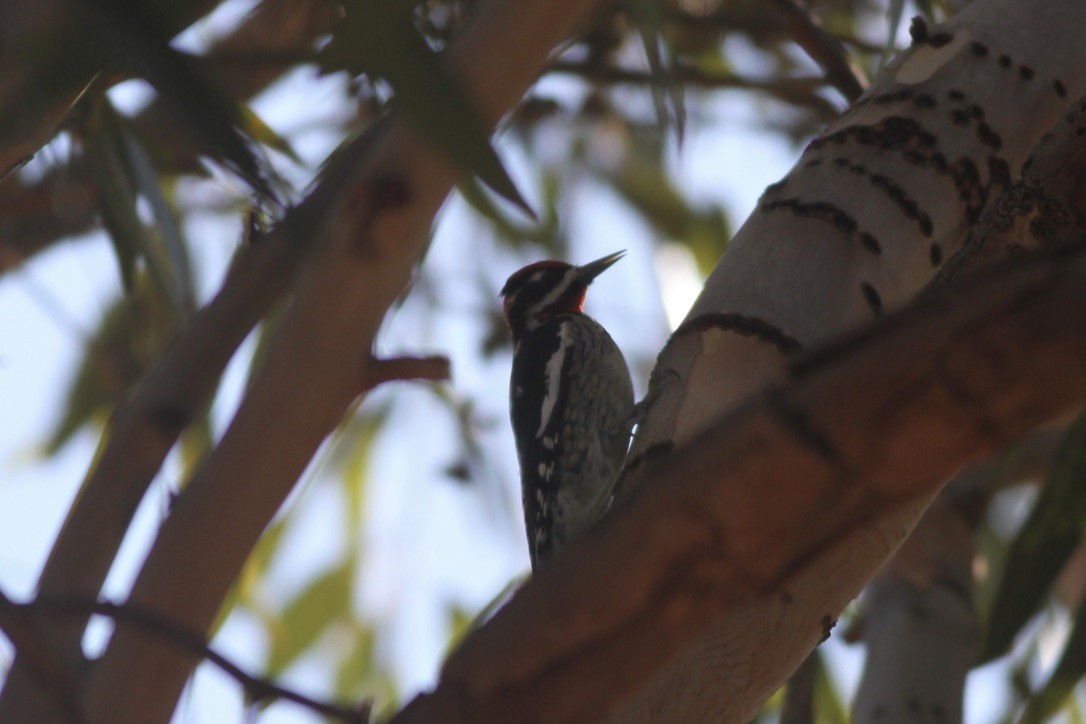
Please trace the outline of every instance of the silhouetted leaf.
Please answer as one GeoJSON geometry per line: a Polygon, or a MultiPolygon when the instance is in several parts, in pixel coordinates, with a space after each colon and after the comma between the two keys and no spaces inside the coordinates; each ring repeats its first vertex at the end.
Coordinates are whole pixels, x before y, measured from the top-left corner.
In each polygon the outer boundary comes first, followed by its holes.
{"type": "Polygon", "coordinates": [[[1071,426],[1055,457],[1049,476],[1029,516],[1008,552],[1000,583],[992,607],[982,648],[982,660],[986,661],[1001,655],[1008,649],[1023,626],[1039,609],[1046,598],[1052,584],[1081,540],[1086,524],[1086,416],[1080,416],[1071,426]]]}
{"type": "Polygon", "coordinates": [[[200,142],[209,157],[230,169],[266,198],[278,201],[279,197],[267,179],[272,174],[241,129],[252,126],[251,113],[243,112],[241,105],[229,96],[205,69],[201,59],[174,49],[169,44],[170,34],[162,25],[154,6],[145,0],[87,0],[80,5],[88,20],[88,31],[100,34],[92,47],[101,54],[100,63],[114,72],[132,72],[144,78],[172,103],[180,119],[200,142]]]}
{"type": "Polygon", "coordinates": [[[385,79],[395,91],[395,106],[455,163],[473,172],[493,190],[531,215],[532,211],[517,189],[489,141],[489,134],[474,104],[455,75],[419,33],[414,24],[413,5],[403,0],[341,0],[345,13],[334,32],[332,41],[321,52],[321,66],[327,71],[345,69],[354,74],[363,73],[385,79]]]}
{"type": "Polygon", "coordinates": [[[97,418],[104,420],[126,393],[144,374],[174,332],[173,317],[168,311],[166,303],[155,293],[151,285],[137,277],[133,293],[119,298],[107,310],[93,338],[87,341],[82,358],[67,391],[63,415],[49,436],[45,451],[49,455],[54,454],[85,424],[97,418]]]}
{"type": "Polygon", "coordinates": [[[192,314],[196,305],[192,271],[184,235],[172,208],[163,195],[158,174],[128,120],[114,111],[107,99],[102,98],[105,105],[104,117],[110,128],[110,134],[118,148],[130,184],[147,202],[155,220],[155,229],[143,235],[140,255],[145,259],[150,276],[166,297],[171,300],[179,318],[186,318],[192,314]]]}
{"type": "Polygon", "coordinates": [[[148,231],[137,214],[137,195],[127,165],[112,108],[104,95],[87,99],[85,106],[86,117],[83,126],[83,144],[98,192],[99,208],[116,256],[124,289],[131,294],[134,287],[137,261],[148,242],[148,231]]]}
{"type": "Polygon", "coordinates": [[[665,129],[673,123],[680,143],[683,137],[686,116],[683,85],[677,79],[673,70],[677,64],[676,54],[663,33],[665,17],[664,8],[660,0],[629,0],[628,6],[638,29],[652,77],[651,90],[659,124],[665,129]],[[665,49],[667,53],[666,62],[664,56],[665,49]]]}

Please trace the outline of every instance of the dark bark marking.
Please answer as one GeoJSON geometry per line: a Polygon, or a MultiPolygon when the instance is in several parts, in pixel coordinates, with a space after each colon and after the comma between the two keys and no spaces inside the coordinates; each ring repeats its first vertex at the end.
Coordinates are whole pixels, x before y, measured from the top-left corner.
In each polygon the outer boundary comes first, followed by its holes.
{"type": "Polygon", "coordinates": [[[970,49],[973,54],[978,57],[985,57],[988,53],[988,48],[984,44],[975,41],[970,44],[970,49]]]}
{"type": "Polygon", "coordinates": [[[921,209],[918,202],[909,196],[907,192],[899,185],[888,177],[880,174],[871,174],[872,184],[894,202],[907,218],[916,222],[925,237],[930,237],[933,232],[933,223],[929,215],[921,209]]]}
{"type": "Polygon", "coordinates": [[[879,242],[874,236],[867,232],[861,232],[858,236],[860,242],[863,247],[875,255],[881,255],[882,250],[879,242]]]}
{"type": "Polygon", "coordinates": [[[989,183],[989,187],[995,187],[1006,188],[1010,186],[1012,181],[1009,166],[1005,160],[997,156],[988,156],[989,183]]]}
{"type": "Polygon", "coordinates": [[[830,202],[802,202],[797,198],[794,197],[765,203],[760,207],[760,211],[767,212],[786,210],[799,217],[814,218],[830,224],[843,233],[851,235],[857,231],[857,222],[846,212],[830,202]]]}
{"type": "Polygon", "coordinates": [[[934,241],[929,248],[929,258],[932,266],[934,267],[939,266],[942,262],[942,251],[940,245],[934,241]]]}
{"type": "Polygon", "coordinates": [[[955,89],[951,89],[947,91],[947,97],[954,101],[961,101],[965,99],[965,95],[962,91],[955,89]]]}
{"type": "Polygon", "coordinates": [[[760,318],[736,313],[708,313],[696,317],[680,325],[671,336],[669,343],[679,337],[691,333],[702,333],[710,329],[719,329],[733,332],[741,336],[755,338],[776,348],[781,354],[786,356],[794,354],[802,350],[802,344],[775,325],[760,318]]]}
{"type": "Polygon", "coordinates": [[[1057,79],[1053,82],[1053,86],[1057,96],[1061,98],[1065,98],[1067,94],[1067,90],[1065,86],[1061,81],[1057,79]]]}
{"type": "Polygon", "coordinates": [[[1034,77],[1034,73],[1033,69],[1025,65],[1020,65],[1018,70],[1020,77],[1024,80],[1029,80],[1034,77]]]}
{"type": "Polygon", "coordinates": [[[949,115],[951,122],[958,126],[965,126],[969,124],[971,120],[969,113],[964,109],[952,109],[949,115]]]}
{"type": "Polygon", "coordinates": [[[1009,56],[1005,55],[999,55],[998,62],[999,66],[1004,69],[1010,69],[1013,64],[1009,56]]]}
{"type": "Polygon", "coordinates": [[[813,159],[806,162],[805,165],[808,167],[816,167],[822,164],[822,159],[813,159]]]}
{"type": "Polygon", "coordinates": [[[935,97],[929,94],[918,94],[913,99],[913,103],[916,107],[927,109],[934,108],[937,104],[935,97]]]}
{"type": "Polygon", "coordinates": [[[886,105],[905,101],[912,97],[913,93],[908,89],[904,89],[899,91],[886,93],[875,96],[869,100],[876,105],[886,105]]]}
{"type": "Polygon", "coordinates": [[[809,144],[808,149],[818,149],[830,143],[840,144],[852,140],[861,145],[868,145],[887,150],[893,150],[913,148],[933,148],[937,143],[936,135],[925,129],[915,120],[899,116],[892,116],[883,119],[874,125],[853,125],[814,140],[809,144]]]}
{"type": "Polygon", "coordinates": [[[952,42],[955,35],[945,32],[934,34],[931,39],[931,45],[936,48],[942,47],[952,42]]]}
{"type": "Polygon", "coordinates": [[[997,151],[1001,149],[1002,145],[1001,137],[984,121],[980,121],[977,125],[976,136],[981,143],[997,151]]]}
{"type": "Polygon", "coordinates": [[[965,206],[968,221],[972,223],[976,221],[987,197],[987,193],[980,181],[979,173],[975,164],[971,159],[963,157],[954,163],[949,169],[952,180],[961,200],[965,206]]]}
{"type": "Polygon", "coordinates": [[[881,297],[875,288],[869,282],[861,282],[860,288],[866,302],[873,313],[877,316],[881,316],[883,310],[881,297]]]}

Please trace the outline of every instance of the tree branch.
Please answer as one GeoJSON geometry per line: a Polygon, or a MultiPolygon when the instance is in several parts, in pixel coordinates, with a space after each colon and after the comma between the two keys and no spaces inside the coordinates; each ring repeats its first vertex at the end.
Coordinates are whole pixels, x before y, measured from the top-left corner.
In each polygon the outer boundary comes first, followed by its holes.
{"type": "MultiPolygon", "coordinates": [[[[295,703],[321,715],[345,722],[369,723],[370,703],[350,707],[317,700],[278,685],[273,681],[248,674],[242,668],[211,648],[203,637],[169,620],[148,611],[106,601],[90,600],[64,596],[50,597],[39,597],[30,602],[16,603],[0,592],[0,628],[16,646],[21,654],[29,656],[36,652],[41,653],[41,642],[32,642],[19,633],[20,627],[43,618],[75,615],[81,618],[95,614],[130,623],[180,648],[207,660],[239,683],[246,692],[248,699],[255,703],[281,699],[295,703]]],[[[74,705],[75,688],[67,689],[66,696],[74,705]]],[[[78,710],[73,708],[74,715],[79,717],[78,710]]]]}
{"type": "MultiPolygon", "coordinates": [[[[892,542],[891,531],[870,526],[925,502],[957,466],[1026,433],[1040,422],[1086,402],[1086,249],[1038,258],[946,291],[795,364],[789,382],[761,393],[658,464],[648,463],[634,474],[653,479],[587,537],[572,544],[450,657],[436,691],[416,698],[393,722],[437,721],[600,720],[720,620],[771,600],[793,603],[795,579],[811,569],[830,579],[802,608],[817,612],[825,629],[855,593],[819,562],[855,550],[850,562],[873,574],[892,542]]],[[[746,720],[762,702],[753,689],[717,712],[721,720],[746,720]]],[[[724,660],[743,652],[721,650],[724,660]]]]}
{"type": "MultiPolygon", "coordinates": [[[[259,535],[280,506],[319,445],[357,395],[360,377],[367,380],[373,339],[387,309],[403,291],[424,248],[432,219],[457,175],[432,148],[406,127],[393,122],[373,153],[342,171],[347,183],[320,185],[338,199],[327,219],[310,219],[316,230],[326,229],[318,249],[306,264],[264,360],[222,441],[192,478],[163,525],[130,596],[130,601],[195,630],[206,630],[259,535]]],[[[592,4],[570,0],[508,4],[495,0],[480,7],[475,20],[449,55],[471,92],[483,119],[492,125],[515,103],[538,74],[553,47],[571,33],[592,4]]],[[[83,711],[108,711],[117,720],[165,721],[196,660],[122,624],[83,689],[83,711]]]]}
{"type": "Polygon", "coordinates": [[[827,81],[841,92],[844,97],[850,101],[855,101],[867,87],[868,82],[864,73],[849,57],[839,40],[827,33],[800,0],[773,0],[773,4],[784,22],[788,32],[796,44],[801,48],[819,65],[824,69],[827,81]]]}

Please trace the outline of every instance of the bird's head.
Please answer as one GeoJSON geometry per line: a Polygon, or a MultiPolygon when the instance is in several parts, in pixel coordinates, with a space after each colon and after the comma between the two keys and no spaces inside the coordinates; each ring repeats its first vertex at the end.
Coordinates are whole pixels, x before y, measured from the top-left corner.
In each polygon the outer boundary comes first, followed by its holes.
{"type": "Polygon", "coordinates": [[[575,266],[565,262],[550,260],[540,261],[522,268],[510,276],[500,293],[503,298],[505,318],[516,344],[529,332],[555,314],[562,313],[581,313],[583,309],[587,288],[598,275],[624,256],[625,251],[620,251],[581,266],[575,266]]]}

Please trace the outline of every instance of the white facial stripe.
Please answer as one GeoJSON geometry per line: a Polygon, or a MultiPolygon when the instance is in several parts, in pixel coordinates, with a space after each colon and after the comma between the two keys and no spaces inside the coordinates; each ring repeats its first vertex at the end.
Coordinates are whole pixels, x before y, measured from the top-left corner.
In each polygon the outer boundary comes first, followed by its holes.
{"type": "Polygon", "coordinates": [[[544,374],[546,393],[542,403],[541,411],[540,426],[536,434],[537,438],[543,435],[555,406],[560,392],[561,374],[567,348],[571,344],[566,321],[559,324],[559,347],[546,363],[544,374]]]}
{"type": "Polygon", "coordinates": [[[527,310],[528,317],[534,316],[546,309],[557,301],[566,293],[577,277],[577,268],[571,268],[565,274],[560,281],[551,291],[547,296],[527,310]]]}

